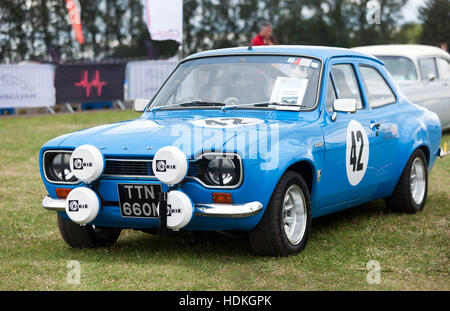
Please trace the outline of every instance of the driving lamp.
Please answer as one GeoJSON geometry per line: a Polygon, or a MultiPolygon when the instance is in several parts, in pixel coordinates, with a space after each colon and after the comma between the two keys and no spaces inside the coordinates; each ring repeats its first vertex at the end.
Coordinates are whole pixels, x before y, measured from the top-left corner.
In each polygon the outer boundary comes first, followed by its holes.
{"type": "Polygon", "coordinates": [[[188,169],[188,162],[185,155],[179,148],[172,146],[167,146],[158,150],[155,155],[152,162],[152,167],[154,175],[162,182],[170,186],[173,186],[181,182],[185,177],[187,173],[188,169]]]}

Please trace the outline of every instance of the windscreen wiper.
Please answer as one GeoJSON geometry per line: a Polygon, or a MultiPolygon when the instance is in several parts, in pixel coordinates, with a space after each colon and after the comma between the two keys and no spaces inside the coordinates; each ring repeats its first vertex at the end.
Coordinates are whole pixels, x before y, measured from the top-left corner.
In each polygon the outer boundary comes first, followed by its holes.
{"type": "Polygon", "coordinates": [[[274,105],[279,105],[279,103],[275,102],[258,102],[256,103],[250,103],[242,104],[230,105],[222,107],[221,110],[226,110],[231,109],[248,106],[252,106],[256,107],[274,105]]]}
{"type": "Polygon", "coordinates": [[[281,104],[277,102],[260,102],[256,103],[250,103],[244,104],[230,105],[222,107],[221,110],[225,110],[243,107],[250,106],[256,107],[273,106],[277,106],[281,107],[285,106],[290,107],[295,107],[302,108],[306,107],[305,105],[289,104],[281,104]]]}
{"type": "Polygon", "coordinates": [[[204,107],[213,106],[225,106],[225,104],[220,102],[214,102],[199,100],[192,100],[194,101],[189,101],[170,105],[160,106],[152,108],[148,111],[153,112],[163,109],[173,107],[180,107],[199,106],[206,106],[204,107]]]}

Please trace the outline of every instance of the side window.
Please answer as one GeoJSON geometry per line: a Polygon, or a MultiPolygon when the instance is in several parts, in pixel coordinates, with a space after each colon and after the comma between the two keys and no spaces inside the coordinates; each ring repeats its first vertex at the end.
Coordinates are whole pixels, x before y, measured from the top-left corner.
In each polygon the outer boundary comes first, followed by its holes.
{"type": "Polygon", "coordinates": [[[418,80],[418,76],[416,68],[413,62],[410,58],[398,56],[380,56],[376,56],[385,63],[386,68],[390,73],[395,80],[399,82],[408,81],[413,81],[418,80]]]}
{"type": "Polygon", "coordinates": [[[335,92],[332,79],[330,74],[328,82],[326,97],[326,108],[327,112],[331,113],[333,110],[333,103],[336,98],[337,98],[335,92]]]}
{"type": "Polygon", "coordinates": [[[431,76],[431,75],[435,77],[435,79],[438,75],[437,74],[435,62],[434,58],[422,58],[424,59],[419,59],[419,64],[421,79],[424,80],[428,80],[431,76]]]}
{"type": "Polygon", "coordinates": [[[439,75],[439,79],[450,79],[450,65],[449,60],[442,58],[438,57],[437,59],[436,57],[436,62],[438,70],[439,75]]]}
{"type": "Polygon", "coordinates": [[[337,94],[337,98],[342,99],[355,99],[357,102],[357,109],[362,109],[362,103],[357,81],[353,67],[349,64],[341,64],[332,66],[331,71],[335,85],[337,94]]]}
{"type": "Polygon", "coordinates": [[[368,101],[371,108],[375,108],[386,105],[390,104],[395,103],[396,99],[394,94],[391,89],[386,82],[379,72],[375,69],[370,67],[364,66],[360,66],[360,70],[365,88],[368,101]]]}

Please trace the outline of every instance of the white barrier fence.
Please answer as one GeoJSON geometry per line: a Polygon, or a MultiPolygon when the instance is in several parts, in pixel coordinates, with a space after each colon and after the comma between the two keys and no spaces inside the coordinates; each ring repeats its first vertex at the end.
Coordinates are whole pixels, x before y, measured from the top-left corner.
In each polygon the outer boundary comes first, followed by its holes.
{"type": "Polygon", "coordinates": [[[156,93],[178,64],[176,61],[136,61],[127,63],[126,72],[127,89],[125,95],[127,100],[142,99],[151,99],[156,93]]]}
{"type": "Polygon", "coordinates": [[[43,64],[39,65],[0,65],[0,108],[27,108],[50,107],[55,105],[54,68],[52,65],[43,64]]]}
{"type": "MultiPolygon", "coordinates": [[[[50,107],[55,106],[54,65],[40,64],[38,65],[0,65],[0,109],[7,108],[29,108],[50,107]]],[[[136,61],[127,63],[126,70],[126,83],[125,98],[128,100],[141,99],[151,99],[156,93],[178,64],[178,61],[136,61]]]]}

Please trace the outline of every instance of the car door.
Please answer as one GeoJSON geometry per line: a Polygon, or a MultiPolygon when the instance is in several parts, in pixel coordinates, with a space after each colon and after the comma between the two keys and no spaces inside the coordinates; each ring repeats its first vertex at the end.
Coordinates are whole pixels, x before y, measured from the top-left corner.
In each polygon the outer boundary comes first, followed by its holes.
{"type": "Polygon", "coordinates": [[[421,81],[421,88],[420,86],[421,94],[417,95],[416,99],[414,103],[425,107],[433,111],[436,105],[439,101],[439,94],[440,86],[438,82],[438,74],[435,59],[434,57],[423,57],[418,59],[419,74],[421,81]]]}
{"type": "Polygon", "coordinates": [[[440,119],[443,128],[450,128],[450,73],[450,59],[441,57],[436,57],[436,63],[438,71],[438,76],[437,81],[438,87],[438,95],[439,99],[435,107],[435,111],[438,115],[440,119]]]}
{"type": "Polygon", "coordinates": [[[327,188],[321,193],[320,204],[321,208],[335,208],[335,210],[367,201],[374,197],[375,191],[373,185],[377,183],[374,178],[379,165],[377,158],[381,151],[378,147],[379,141],[376,128],[371,128],[371,123],[374,123],[373,117],[362,99],[360,83],[356,75],[355,65],[351,60],[347,62],[343,61],[332,63],[329,73],[326,98],[326,116],[322,127],[325,141],[325,166],[321,176],[327,188]],[[332,101],[336,99],[355,99],[357,103],[357,109],[356,113],[334,112],[332,101]],[[336,117],[333,122],[334,113],[336,117]]]}
{"type": "Polygon", "coordinates": [[[372,120],[370,126],[372,131],[376,130],[377,141],[376,146],[377,153],[373,155],[378,157],[371,162],[375,167],[370,177],[377,181],[373,186],[374,194],[377,198],[387,196],[391,194],[396,183],[396,177],[401,169],[396,162],[398,158],[397,150],[397,146],[399,142],[399,129],[402,118],[395,106],[398,102],[394,92],[383,74],[383,68],[374,64],[369,62],[358,64],[358,74],[362,86],[364,102],[369,109],[370,119],[372,120]]]}

